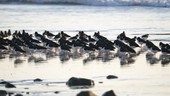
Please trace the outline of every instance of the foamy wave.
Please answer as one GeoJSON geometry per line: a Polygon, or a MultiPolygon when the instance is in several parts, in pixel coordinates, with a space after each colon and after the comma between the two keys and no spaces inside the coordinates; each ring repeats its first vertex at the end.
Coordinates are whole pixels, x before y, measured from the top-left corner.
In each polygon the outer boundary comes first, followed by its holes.
{"type": "Polygon", "coordinates": [[[123,5],[128,6],[153,6],[166,7],[170,7],[170,0],[4,0],[0,1],[0,2],[4,1],[2,2],[12,2],[10,1],[14,2],[27,3],[31,3],[46,4],[46,3],[51,4],[75,4],[88,5],[103,6],[125,6],[123,5]]]}

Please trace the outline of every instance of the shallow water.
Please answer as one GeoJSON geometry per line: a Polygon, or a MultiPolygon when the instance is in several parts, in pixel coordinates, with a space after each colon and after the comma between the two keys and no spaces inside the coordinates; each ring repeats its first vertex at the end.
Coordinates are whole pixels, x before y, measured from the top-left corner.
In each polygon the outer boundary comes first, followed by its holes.
{"type": "MultiPolygon", "coordinates": [[[[81,58],[76,60],[70,60],[63,63],[56,57],[42,63],[29,63],[26,61],[21,64],[15,64],[8,58],[1,60],[1,72],[0,77],[5,80],[10,81],[18,87],[15,89],[7,89],[8,91],[15,92],[26,94],[26,91],[30,93],[26,95],[43,96],[49,96],[56,95],[54,92],[57,91],[61,92],[58,95],[67,96],[74,96],[82,90],[92,90],[96,94],[100,96],[102,94],[106,91],[113,89],[117,95],[122,96],[134,96],[132,95],[139,96],[168,96],[170,93],[169,91],[170,87],[170,74],[169,70],[170,66],[168,65],[163,65],[159,63],[155,64],[150,64],[146,62],[145,54],[141,54],[140,56],[136,57],[136,60],[134,64],[130,64],[120,65],[118,57],[108,62],[103,62],[100,60],[95,60],[84,64],[81,58]],[[89,78],[95,80],[95,87],[88,89],[70,89],[66,86],[65,82],[72,76],[89,78]],[[106,79],[106,76],[112,74],[118,76],[119,78],[114,80],[110,80],[106,79]],[[38,83],[34,83],[32,79],[39,78],[43,79],[43,82],[38,83]],[[102,84],[98,82],[103,82],[102,84]]],[[[5,89],[2,85],[0,89],[5,89]]]]}
{"type": "MultiPolygon", "coordinates": [[[[90,90],[99,96],[100,96],[106,91],[110,90],[110,89],[114,90],[117,96],[169,96],[170,84],[170,77],[169,64],[165,65],[162,65],[160,60],[157,64],[150,64],[146,59],[146,52],[134,58],[136,59],[133,64],[129,64],[121,65],[119,59],[115,57],[112,61],[104,62],[101,60],[93,60],[83,64],[83,60],[87,57],[86,55],[80,58],[76,59],[71,58],[67,61],[64,62],[60,61],[59,56],[54,57],[40,63],[28,62],[28,58],[23,56],[24,62],[20,64],[14,64],[15,58],[10,58],[7,54],[5,59],[0,59],[0,79],[6,80],[16,84],[17,88],[15,89],[7,89],[0,85],[0,89],[5,89],[12,92],[21,93],[25,96],[57,96],[76,96],[76,94],[83,90],[90,90]],[[95,87],[88,89],[71,89],[66,86],[65,82],[72,76],[78,77],[82,77],[92,79],[95,81],[95,87]],[[118,76],[119,78],[114,80],[110,80],[106,79],[106,76],[112,74],[118,76]],[[35,83],[32,80],[36,78],[40,78],[43,79],[43,82],[35,83]],[[59,91],[59,94],[54,94],[55,91],[59,91]],[[29,91],[29,94],[25,93],[29,91]],[[102,84],[98,82],[103,82],[102,84]]],[[[142,34],[150,33],[151,34],[149,38],[151,40],[159,40],[153,42],[158,45],[161,40],[169,42],[170,38],[170,35],[153,35],[156,33],[160,34],[169,33],[170,29],[170,13],[169,8],[145,7],[132,6],[130,7],[115,7],[93,6],[65,5],[0,5],[0,30],[5,30],[9,29],[16,30],[21,30],[25,29],[27,32],[32,33],[36,31],[41,32],[48,30],[56,34],[62,30],[73,36],[75,34],[80,30],[84,30],[87,34],[92,35],[96,31],[101,31],[101,34],[105,36],[110,40],[115,40],[117,35],[124,30],[127,32],[127,36],[133,37],[134,36],[139,36],[142,34]]],[[[157,56],[159,58],[160,53],[158,53],[157,56]]],[[[40,54],[36,54],[39,56],[40,54]]]]}
{"type": "Polygon", "coordinates": [[[150,7],[130,6],[119,6],[115,7],[97,6],[91,6],[69,5],[0,5],[1,21],[0,26],[1,30],[12,29],[14,30],[19,29],[23,30],[23,29],[36,31],[37,30],[47,30],[47,29],[52,31],[65,30],[70,31],[83,30],[92,31],[97,30],[119,32],[119,30],[125,30],[129,32],[146,32],[144,31],[151,32],[167,32],[170,30],[169,27],[170,15],[169,8],[150,7]]]}

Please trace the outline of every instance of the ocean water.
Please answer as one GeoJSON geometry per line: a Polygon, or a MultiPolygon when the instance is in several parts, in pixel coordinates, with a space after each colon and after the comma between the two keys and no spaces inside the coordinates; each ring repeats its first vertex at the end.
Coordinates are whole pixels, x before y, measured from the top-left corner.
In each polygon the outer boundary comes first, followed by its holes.
{"type": "MultiPolygon", "coordinates": [[[[25,96],[76,96],[76,94],[83,90],[89,90],[94,92],[97,96],[101,96],[104,92],[113,89],[118,96],[169,96],[170,92],[170,68],[169,64],[163,65],[160,61],[155,64],[150,64],[146,59],[146,52],[134,58],[135,62],[132,64],[121,65],[119,59],[115,58],[108,62],[104,62],[101,60],[94,60],[87,63],[82,63],[86,56],[76,59],[72,58],[65,62],[61,62],[58,56],[55,57],[41,63],[28,62],[28,58],[23,56],[22,59],[26,61],[20,64],[14,64],[14,60],[17,58],[7,58],[10,56],[8,54],[5,59],[0,59],[0,79],[1,79],[13,82],[17,87],[13,89],[7,89],[0,85],[0,89],[4,89],[12,92],[21,93],[25,96]],[[89,78],[95,80],[95,86],[91,88],[87,89],[71,89],[66,86],[65,82],[72,76],[89,78]],[[110,80],[106,79],[106,76],[112,74],[118,76],[119,78],[114,80],[110,80]],[[37,83],[33,83],[32,80],[36,78],[40,78],[43,79],[43,82],[37,83]],[[59,94],[54,94],[55,91],[59,91],[59,94]],[[98,82],[103,82],[102,84],[98,82]]],[[[95,31],[100,31],[102,35],[106,36],[110,40],[115,40],[117,35],[124,31],[126,32],[127,36],[131,37],[138,36],[148,33],[150,34],[149,39],[158,45],[160,41],[165,42],[170,42],[170,8],[166,7],[140,6],[103,6],[81,5],[64,5],[56,4],[58,5],[42,4],[0,4],[0,30],[6,30],[11,29],[12,31],[17,30],[25,30],[29,33],[33,33],[36,31],[40,33],[44,32],[44,30],[48,30],[53,33],[56,34],[61,31],[63,31],[70,35],[75,35],[79,31],[83,30],[86,34],[93,35],[95,31]]],[[[157,53],[157,59],[161,54],[162,53],[157,53]]]]}

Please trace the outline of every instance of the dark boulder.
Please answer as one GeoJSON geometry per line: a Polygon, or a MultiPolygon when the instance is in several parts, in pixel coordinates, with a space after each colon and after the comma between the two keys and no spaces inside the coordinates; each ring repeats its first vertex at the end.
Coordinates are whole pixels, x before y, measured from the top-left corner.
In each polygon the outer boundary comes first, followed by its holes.
{"type": "Polygon", "coordinates": [[[17,94],[14,96],[24,96],[21,94],[17,94]]]}
{"type": "Polygon", "coordinates": [[[66,84],[70,87],[79,86],[90,86],[88,87],[92,86],[90,87],[94,86],[94,81],[89,79],[81,78],[71,77],[67,82],[66,84]]]}
{"type": "Polygon", "coordinates": [[[32,81],[36,82],[42,82],[43,80],[39,78],[37,78],[32,81]]]}
{"type": "Polygon", "coordinates": [[[53,93],[58,94],[59,94],[59,91],[56,91],[53,93]]]}
{"type": "Polygon", "coordinates": [[[7,88],[16,88],[16,86],[10,83],[6,83],[5,86],[7,88]]]}
{"type": "Polygon", "coordinates": [[[0,90],[0,96],[6,96],[7,95],[7,91],[3,90],[0,90]]]}
{"type": "Polygon", "coordinates": [[[79,93],[78,92],[77,96],[97,96],[91,91],[83,91],[79,93]]]}
{"type": "Polygon", "coordinates": [[[101,96],[116,96],[116,95],[113,90],[111,90],[106,92],[101,96]]]}
{"type": "Polygon", "coordinates": [[[114,75],[109,75],[105,78],[110,79],[117,79],[118,77],[114,75]]]}

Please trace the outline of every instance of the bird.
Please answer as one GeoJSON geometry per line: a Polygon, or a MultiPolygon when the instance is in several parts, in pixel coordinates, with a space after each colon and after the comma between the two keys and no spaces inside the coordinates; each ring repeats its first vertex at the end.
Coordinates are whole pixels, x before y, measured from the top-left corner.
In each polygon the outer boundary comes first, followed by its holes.
{"type": "Polygon", "coordinates": [[[45,35],[49,38],[51,38],[55,36],[54,34],[50,33],[50,32],[45,30],[43,34],[44,37],[45,35]]]}
{"type": "Polygon", "coordinates": [[[150,51],[155,53],[161,51],[159,47],[158,47],[150,41],[148,40],[146,40],[146,45],[147,47],[150,51]]]}
{"type": "Polygon", "coordinates": [[[129,40],[128,43],[129,46],[133,48],[140,47],[135,41],[131,40],[129,40]]]}
{"type": "Polygon", "coordinates": [[[0,37],[0,45],[4,45],[7,46],[8,45],[8,41],[7,43],[8,39],[3,39],[5,38],[0,37]]]}
{"type": "Polygon", "coordinates": [[[160,42],[159,45],[161,49],[162,54],[163,53],[170,54],[170,45],[169,44],[165,44],[162,42],[160,42]]]}
{"type": "Polygon", "coordinates": [[[29,49],[38,50],[43,50],[48,49],[46,47],[35,44],[31,42],[26,42],[26,44],[29,49]]]}
{"type": "Polygon", "coordinates": [[[123,37],[126,37],[125,31],[124,31],[117,36],[117,40],[122,40],[123,37]]]}
{"type": "Polygon", "coordinates": [[[20,47],[21,46],[16,45],[14,47],[13,45],[13,49],[16,51],[14,52],[25,53],[27,52],[20,47]]]}
{"type": "Polygon", "coordinates": [[[62,37],[67,37],[65,38],[70,37],[71,37],[71,36],[65,33],[63,32],[65,31],[62,31],[60,32],[62,37]]]}
{"type": "Polygon", "coordinates": [[[58,40],[61,36],[60,35],[62,34],[59,33],[55,35],[53,39],[56,40],[58,40]]]}
{"type": "Polygon", "coordinates": [[[96,42],[96,40],[89,35],[88,38],[88,42],[96,42]]]}
{"type": "Polygon", "coordinates": [[[89,36],[83,32],[85,31],[79,31],[78,35],[79,35],[80,38],[84,37],[82,38],[87,38],[89,36]]]}
{"type": "Polygon", "coordinates": [[[149,36],[149,34],[145,34],[140,37],[143,38],[145,40],[147,40],[149,36]]]}
{"type": "Polygon", "coordinates": [[[77,34],[74,36],[69,38],[69,40],[74,40],[78,39],[78,34],[77,34]]]}
{"type": "Polygon", "coordinates": [[[61,44],[60,46],[61,50],[68,51],[70,52],[72,47],[69,46],[65,44],[61,44]]]}
{"type": "Polygon", "coordinates": [[[132,48],[121,41],[120,40],[116,40],[115,39],[114,44],[118,49],[122,49],[119,51],[123,50],[121,51],[131,53],[136,53],[136,51],[132,48]]]}
{"type": "Polygon", "coordinates": [[[96,50],[88,45],[84,45],[83,48],[85,51],[94,51],[96,50]]]}
{"type": "Polygon", "coordinates": [[[63,36],[59,38],[58,42],[61,46],[61,44],[65,44],[67,40],[66,41],[66,37],[63,37],[63,36]]]}
{"type": "Polygon", "coordinates": [[[11,31],[12,30],[8,29],[8,34],[7,32],[8,36],[11,36],[11,31]]]}
{"type": "Polygon", "coordinates": [[[122,37],[122,40],[128,44],[129,46],[133,48],[140,47],[135,41],[136,41],[136,35],[134,38],[130,38],[125,36],[126,37],[122,37]]]}
{"type": "Polygon", "coordinates": [[[78,38],[77,40],[73,40],[72,43],[73,47],[82,47],[82,46],[87,44],[83,42],[82,44],[82,40],[81,42],[78,38]]]}
{"type": "Polygon", "coordinates": [[[8,50],[5,46],[0,44],[0,50],[8,50]]]}
{"type": "Polygon", "coordinates": [[[140,45],[146,44],[146,43],[145,39],[141,38],[142,37],[137,37],[137,40],[140,45]]]}
{"type": "Polygon", "coordinates": [[[37,32],[33,33],[35,34],[35,38],[38,38],[36,39],[41,40],[45,39],[45,37],[37,32]]]}
{"type": "Polygon", "coordinates": [[[57,43],[50,40],[49,39],[46,43],[46,46],[51,47],[55,47],[55,48],[59,47],[59,43],[58,45],[57,43]]]}
{"type": "Polygon", "coordinates": [[[22,46],[26,46],[23,40],[19,38],[18,38],[15,36],[13,36],[12,41],[13,42],[17,45],[22,46]]]}
{"type": "Polygon", "coordinates": [[[84,37],[80,36],[82,37],[79,37],[79,41],[80,40],[84,42],[88,42],[88,39],[84,37]]]}
{"type": "Polygon", "coordinates": [[[99,30],[98,32],[95,32],[93,36],[98,39],[103,40],[107,40],[107,38],[101,35],[100,34],[99,30]]]}
{"type": "Polygon", "coordinates": [[[89,47],[96,49],[94,50],[99,50],[99,47],[93,44],[94,43],[89,43],[89,47]]]}

